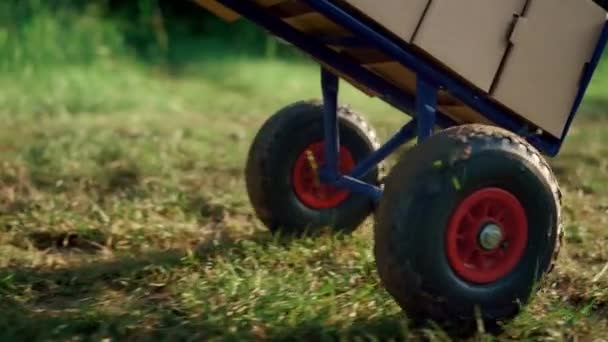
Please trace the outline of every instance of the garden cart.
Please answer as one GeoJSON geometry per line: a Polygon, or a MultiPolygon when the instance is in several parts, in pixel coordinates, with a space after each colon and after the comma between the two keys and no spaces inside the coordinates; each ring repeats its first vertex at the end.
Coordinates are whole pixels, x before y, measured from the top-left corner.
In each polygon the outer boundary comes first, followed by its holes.
{"type": "Polygon", "coordinates": [[[393,1],[267,0],[197,0],[206,8],[230,22],[242,16],[315,59],[321,66],[322,102],[303,101],[287,106],[267,120],[253,141],[246,167],[246,183],[251,202],[260,220],[273,232],[298,233],[329,227],[349,233],[374,212],[374,250],[378,273],[384,286],[414,322],[432,320],[447,328],[471,333],[482,321],[488,328],[515,317],[533,296],[544,276],[553,268],[562,240],[561,196],[557,181],[544,157],[558,154],[601,56],[608,37],[604,12],[590,1],[566,0],[562,8],[549,0],[489,1],[468,1],[477,4],[474,10],[461,7],[467,2],[432,0],[404,2],[393,1]],[[413,117],[381,146],[372,127],[358,113],[337,103],[339,78],[413,117]],[[399,147],[416,138],[417,144],[405,152],[388,174],[384,175],[384,160],[399,147]],[[510,31],[504,50],[496,49],[492,35],[497,25],[503,21],[510,31]],[[497,18],[467,25],[475,16],[457,23],[459,13],[472,13],[489,3],[486,15],[497,18]],[[588,19],[554,27],[547,13],[557,16],[575,15],[578,10],[588,19]],[[569,58],[573,60],[585,54],[580,70],[547,73],[569,58]],[[577,78],[572,96],[547,96],[567,82],[566,77],[577,78]],[[374,11],[393,6],[395,11],[406,2],[410,8],[391,22],[390,11],[376,16],[374,11]],[[453,48],[457,41],[447,36],[461,34],[463,41],[477,34],[467,50],[453,48]],[[409,28],[402,24],[409,18],[440,16],[432,24],[416,19],[409,28]],[[547,34],[547,27],[557,31],[560,41],[547,34]],[[588,46],[563,46],[592,40],[588,46]],[[532,42],[541,37],[544,46],[540,48],[532,42]],[[551,48],[562,48],[560,55],[552,55],[551,48]],[[562,116],[564,103],[568,104],[567,112],[562,116]]]}

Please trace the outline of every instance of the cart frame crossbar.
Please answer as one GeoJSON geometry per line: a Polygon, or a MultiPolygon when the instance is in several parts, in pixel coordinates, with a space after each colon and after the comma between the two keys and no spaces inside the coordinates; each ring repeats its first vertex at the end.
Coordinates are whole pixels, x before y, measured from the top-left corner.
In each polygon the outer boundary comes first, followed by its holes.
{"type": "Polygon", "coordinates": [[[383,194],[379,187],[360,181],[366,174],[402,145],[416,138],[420,142],[431,136],[435,127],[446,128],[459,125],[437,107],[438,90],[445,90],[498,126],[518,134],[543,153],[552,157],[558,154],[585,94],[608,40],[608,24],[605,25],[591,59],[584,69],[579,89],[562,136],[558,138],[545,134],[537,134],[526,122],[495,103],[484,94],[458,78],[438,68],[431,62],[413,52],[412,48],[401,42],[376,31],[329,0],[302,0],[313,9],[354,34],[356,38],[350,38],[343,41],[310,36],[295,29],[253,2],[240,0],[220,0],[221,3],[277,36],[293,45],[322,63],[321,75],[324,109],[324,124],[326,163],[320,173],[321,182],[366,195],[378,202],[383,194]],[[337,107],[340,78],[329,70],[334,70],[371,89],[380,98],[397,109],[412,116],[412,120],[405,125],[376,151],[358,164],[349,175],[341,175],[338,169],[338,161],[340,136],[337,115],[337,107]],[[379,50],[416,73],[416,96],[408,94],[362,66],[327,47],[328,42],[337,45],[342,43],[346,46],[368,46],[379,50]]]}

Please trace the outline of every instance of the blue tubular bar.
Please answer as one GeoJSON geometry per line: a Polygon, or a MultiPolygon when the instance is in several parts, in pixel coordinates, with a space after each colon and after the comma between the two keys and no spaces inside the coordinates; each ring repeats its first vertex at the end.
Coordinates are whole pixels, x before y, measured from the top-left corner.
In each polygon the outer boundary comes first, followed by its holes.
{"type": "Polygon", "coordinates": [[[321,78],[323,98],[324,112],[323,116],[324,120],[324,129],[326,164],[321,171],[321,181],[328,183],[335,182],[339,177],[338,162],[340,141],[337,108],[337,104],[339,81],[338,77],[322,67],[321,74],[321,78]]]}
{"type": "Polygon", "coordinates": [[[361,179],[363,177],[374,167],[389,156],[393,152],[398,148],[415,137],[417,125],[416,119],[413,119],[405,125],[390,139],[380,148],[374,153],[358,164],[356,168],[351,173],[350,177],[357,179],[361,179]]]}
{"type": "Polygon", "coordinates": [[[417,79],[417,97],[416,108],[418,120],[418,137],[419,143],[422,142],[428,138],[433,134],[435,123],[437,100],[437,87],[433,85],[422,77],[418,76],[417,79]]]}
{"type": "MultiPolygon", "coordinates": [[[[435,66],[409,51],[407,47],[402,46],[372,29],[333,3],[328,0],[303,0],[311,7],[366,41],[371,45],[378,48],[392,57],[408,68],[417,72],[418,76],[422,76],[441,87],[445,88],[467,105],[486,116],[489,120],[504,128],[519,133],[525,125],[523,121],[517,120],[515,116],[506,112],[480,92],[475,90],[457,78],[439,70],[435,66]]],[[[528,137],[530,142],[538,148],[552,155],[558,153],[563,140],[544,137],[528,137]]]]}
{"type": "Polygon", "coordinates": [[[341,176],[335,184],[336,186],[347,189],[354,192],[364,194],[368,196],[377,203],[378,203],[382,196],[382,190],[377,187],[357,179],[353,178],[349,176],[341,176]]]}

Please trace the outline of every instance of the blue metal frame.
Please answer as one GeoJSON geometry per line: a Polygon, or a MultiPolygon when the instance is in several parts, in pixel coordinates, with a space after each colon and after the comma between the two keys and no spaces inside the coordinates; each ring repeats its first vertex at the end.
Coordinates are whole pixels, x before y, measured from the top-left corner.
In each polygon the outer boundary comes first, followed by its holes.
{"type": "Polygon", "coordinates": [[[368,172],[385,159],[398,148],[412,139],[416,136],[418,123],[416,119],[413,119],[406,124],[390,139],[375,152],[359,163],[351,173],[350,177],[357,179],[360,179],[366,176],[368,172]]]}
{"type": "MultiPolygon", "coordinates": [[[[338,168],[340,139],[338,117],[337,106],[339,78],[334,74],[322,67],[321,74],[321,80],[324,108],[324,129],[325,133],[324,138],[325,145],[326,163],[320,171],[320,178],[323,183],[331,184],[357,192],[365,194],[376,201],[380,200],[382,192],[379,188],[375,186],[362,181],[358,177],[354,177],[349,175],[341,175],[338,168]]],[[[367,172],[382,160],[374,159],[372,161],[368,161],[369,169],[363,171],[367,172]]],[[[397,145],[389,152],[392,152],[397,145]]],[[[375,152],[372,156],[378,155],[375,152]]]]}
{"type": "Polygon", "coordinates": [[[437,97],[438,87],[426,79],[422,76],[417,76],[417,83],[416,111],[418,119],[417,122],[419,144],[432,135],[435,125],[435,120],[437,108],[437,97]]]}
{"type": "Polygon", "coordinates": [[[394,38],[381,34],[344,10],[330,0],[302,0],[312,8],[354,34],[356,38],[340,39],[313,37],[300,32],[252,2],[240,0],[218,0],[223,4],[313,57],[324,65],[321,74],[325,113],[324,118],[327,163],[321,172],[321,181],[365,194],[376,200],[381,197],[381,189],[360,180],[366,174],[400,146],[415,137],[422,141],[432,135],[435,125],[444,128],[458,124],[437,108],[437,93],[439,89],[446,89],[455,97],[499,126],[523,136],[534,146],[549,156],[554,156],[558,154],[608,40],[608,22],[603,30],[592,59],[583,74],[579,91],[562,138],[557,138],[528,131],[528,124],[523,120],[487,97],[484,93],[472,87],[460,79],[438,68],[431,62],[413,52],[410,47],[394,38]],[[350,175],[340,175],[338,168],[339,142],[339,128],[337,116],[338,77],[328,70],[336,71],[374,91],[380,98],[399,110],[413,116],[412,120],[402,128],[377,151],[359,163],[350,175]],[[381,51],[417,74],[417,94],[413,97],[346,57],[326,47],[329,41],[350,46],[369,46],[381,51]]]}
{"type": "Polygon", "coordinates": [[[326,164],[322,169],[320,175],[320,180],[325,183],[334,183],[340,178],[338,166],[340,139],[337,109],[339,78],[326,69],[322,69],[321,74],[321,79],[324,109],[324,138],[326,160],[326,164]]]}
{"type": "Polygon", "coordinates": [[[382,190],[378,187],[359,180],[399,147],[417,135],[420,143],[432,135],[436,124],[436,112],[438,88],[428,81],[421,77],[417,78],[416,118],[407,124],[392,138],[377,151],[356,166],[351,175],[341,175],[338,169],[339,151],[340,142],[337,105],[339,77],[322,67],[321,74],[321,80],[324,108],[324,122],[326,163],[320,173],[322,182],[344,188],[354,192],[363,193],[378,202],[382,195],[382,190]]]}

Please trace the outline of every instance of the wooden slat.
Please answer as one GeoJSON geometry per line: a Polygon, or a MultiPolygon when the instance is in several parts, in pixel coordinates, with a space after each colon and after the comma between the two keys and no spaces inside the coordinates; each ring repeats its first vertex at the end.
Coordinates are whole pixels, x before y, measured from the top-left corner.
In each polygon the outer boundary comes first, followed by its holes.
{"type": "MultiPolygon", "coordinates": [[[[416,85],[417,77],[415,73],[396,61],[374,63],[363,65],[368,69],[374,72],[390,83],[396,86],[404,92],[413,96],[416,96],[416,85]]],[[[438,105],[461,106],[466,106],[461,102],[459,101],[444,90],[439,90],[438,95],[438,105]]]]}
{"type": "Polygon", "coordinates": [[[286,23],[300,31],[308,34],[317,35],[322,35],[338,37],[347,35],[350,33],[345,29],[338,25],[319,13],[314,12],[285,19],[284,20],[286,23]]]}
{"type": "MultiPolygon", "coordinates": [[[[239,19],[241,16],[237,13],[215,0],[193,0],[198,4],[217,16],[228,22],[233,22],[239,19]]],[[[264,7],[269,7],[277,5],[286,1],[284,0],[255,0],[254,2],[264,7]]]]}
{"type": "Polygon", "coordinates": [[[344,54],[362,64],[374,64],[388,62],[393,61],[390,57],[380,51],[376,49],[370,48],[356,48],[346,47],[344,48],[340,48],[340,52],[344,54]]]}
{"type": "MultiPolygon", "coordinates": [[[[365,65],[365,67],[377,74],[387,81],[396,86],[401,90],[408,94],[415,96],[416,92],[416,74],[403,66],[399,62],[385,62],[365,65]]],[[[478,112],[467,106],[455,98],[445,91],[440,91],[438,95],[438,107],[443,112],[459,123],[474,123],[493,124],[488,119],[478,112]]]]}
{"type": "Polygon", "coordinates": [[[408,94],[415,94],[416,90],[416,74],[413,72],[403,67],[397,62],[385,62],[365,65],[364,67],[375,73],[396,86],[408,94]]]}
{"type": "Polygon", "coordinates": [[[338,71],[322,62],[318,61],[322,66],[337,76],[348,82],[350,84],[368,96],[373,97],[377,97],[378,93],[358,82],[357,82],[348,76],[348,75],[341,73],[338,71]]]}
{"type": "Polygon", "coordinates": [[[315,11],[307,4],[301,1],[285,1],[272,7],[271,12],[275,15],[284,19],[301,15],[313,12],[315,11]]]}
{"type": "Polygon", "coordinates": [[[444,113],[460,124],[471,123],[478,123],[490,125],[494,124],[480,113],[465,105],[456,106],[440,106],[439,109],[444,113]]]}
{"type": "Polygon", "coordinates": [[[195,0],[195,2],[210,12],[228,22],[233,22],[239,19],[240,15],[216,1],[214,0],[195,0]]]}

